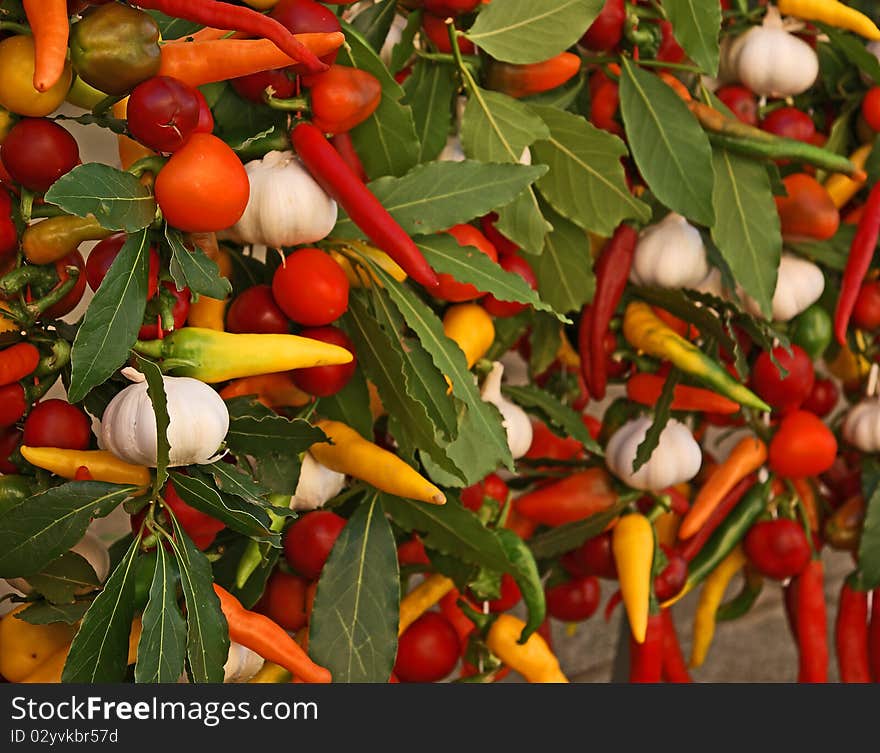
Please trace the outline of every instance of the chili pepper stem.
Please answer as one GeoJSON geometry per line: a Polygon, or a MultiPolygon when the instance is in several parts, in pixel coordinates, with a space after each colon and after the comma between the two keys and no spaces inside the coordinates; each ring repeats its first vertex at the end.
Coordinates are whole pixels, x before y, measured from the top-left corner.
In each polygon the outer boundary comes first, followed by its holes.
{"type": "Polygon", "coordinates": [[[114,106],[117,103],[123,100],[128,94],[123,95],[109,95],[96,104],[94,108],[91,110],[91,114],[97,116],[104,114],[114,106]]]}
{"type": "Polygon", "coordinates": [[[138,160],[129,166],[127,172],[138,177],[147,172],[157,174],[167,162],[167,158],[156,155],[152,155],[138,160]]]}
{"type": "Polygon", "coordinates": [[[308,97],[296,97],[284,99],[276,97],[270,93],[271,88],[268,88],[265,98],[265,102],[270,108],[283,111],[293,111],[305,113],[310,113],[310,105],[308,97]]]}

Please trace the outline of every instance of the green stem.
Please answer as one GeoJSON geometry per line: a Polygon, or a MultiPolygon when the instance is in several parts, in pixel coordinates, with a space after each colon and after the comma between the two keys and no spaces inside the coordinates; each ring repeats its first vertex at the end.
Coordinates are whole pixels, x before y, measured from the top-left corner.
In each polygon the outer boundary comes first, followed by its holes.
{"type": "Polygon", "coordinates": [[[30,214],[31,219],[44,218],[48,218],[64,216],[66,213],[58,207],[49,204],[46,204],[33,208],[30,214]]]}
{"type": "Polygon", "coordinates": [[[60,301],[74,288],[81,273],[79,268],[74,266],[70,266],[66,268],[68,277],[65,281],[56,287],[46,295],[34,302],[27,305],[27,309],[34,314],[35,320],[40,315],[60,301]]]}
{"type": "Polygon", "coordinates": [[[139,177],[146,172],[151,172],[157,175],[167,161],[167,158],[156,155],[140,158],[130,166],[127,171],[131,174],[139,177]]]}
{"type": "Polygon", "coordinates": [[[48,286],[58,279],[54,266],[34,265],[26,265],[13,270],[0,279],[0,294],[7,296],[14,295],[30,285],[48,286]]]}
{"type": "Polygon", "coordinates": [[[11,21],[0,21],[0,31],[9,31],[24,35],[31,35],[31,29],[26,25],[11,21]]]}
{"type": "Polygon", "coordinates": [[[99,102],[91,111],[93,115],[98,116],[103,114],[106,112],[115,104],[121,101],[128,95],[109,95],[99,102]]]}
{"type": "Polygon", "coordinates": [[[309,98],[305,97],[297,97],[284,99],[274,97],[273,95],[267,94],[265,98],[265,102],[270,108],[283,111],[294,111],[307,113],[311,111],[310,106],[309,98]]]}
{"type": "Polygon", "coordinates": [[[20,212],[23,221],[26,224],[30,222],[32,215],[33,209],[34,193],[27,188],[21,187],[20,212]]]}
{"type": "Polygon", "coordinates": [[[148,356],[152,358],[161,359],[163,356],[164,346],[164,341],[159,339],[146,341],[137,339],[132,349],[137,353],[148,356]]]}

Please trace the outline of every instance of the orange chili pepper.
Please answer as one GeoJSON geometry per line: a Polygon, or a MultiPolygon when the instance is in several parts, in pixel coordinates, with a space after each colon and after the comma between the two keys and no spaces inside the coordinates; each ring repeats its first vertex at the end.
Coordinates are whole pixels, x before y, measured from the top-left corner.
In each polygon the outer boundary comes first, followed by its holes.
{"type": "Polygon", "coordinates": [[[294,384],[290,372],[275,373],[237,379],[232,381],[220,391],[220,396],[225,400],[247,395],[256,395],[260,403],[270,408],[287,407],[301,407],[311,402],[311,396],[301,390],[294,384]]]}
{"type": "MultiPolygon", "coordinates": [[[[695,411],[725,414],[737,413],[740,409],[740,405],[734,401],[710,390],[683,385],[675,385],[673,395],[672,410],[687,411],[695,411]]],[[[628,398],[643,405],[655,405],[660,398],[666,378],[651,374],[636,374],[628,380],[626,388],[628,398]]]]}

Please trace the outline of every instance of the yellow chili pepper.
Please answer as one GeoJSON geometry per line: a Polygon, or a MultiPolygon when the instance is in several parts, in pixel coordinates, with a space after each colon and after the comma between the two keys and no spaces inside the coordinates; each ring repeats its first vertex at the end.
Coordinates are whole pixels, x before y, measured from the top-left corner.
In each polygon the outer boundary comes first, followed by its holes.
{"type": "Polygon", "coordinates": [[[671,547],[675,542],[681,522],[681,515],[671,511],[661,514],[654,522],[654,527],[657,533],[658,543],[671,547]]]}
{"type": "Polygon", "coordinates": [[[818,21],[833,27],[852,31],[870,40],[880,40],[880,29],[864,14],[836,0],[778,0],[778,8],[781,13],[809,21],[818,21]]]}
{"type": "Polygon", "coordinates": [[[743,405],[769,412],[770,408],[765,402],[729,374],[723,366],[712,359],[691,343],[677,334],[656,315],[648,304],[635,300],[628,305],[624,315],[623,332],[626,339],[632,346],[652,356],[667,360],[684,372],[701,380],[717,392],[743,405]]]}
{"type": "Polygon", "coordinates": [[[25,257],[34,264],[50,264],[62,258],[77,249],[80,243],[90,240],[101,240],[111,235],[112,231],[103,228],[96,219],[71,216],[61,216],[46,219],[29,226],[22,235],[22,247],[25,257]]]}
{"type": "Polygon", "coordinates": [[[489,349],[494,341],[495,333],[494,325],[491,316],[480,306],[473,303],[462,303],[450,307],[445,314],[443,320],[444,333],[460,346],[465,355],[468,368],[472,367],[489,349]]]}
{"type": "Polygon", "coordinates": [[[407,628],[429,609],[436,604],[448,593],[454,588],[454,582],[449,578],[440,574],[433,574],[427,578],[415,588],[410,591],[400,602],[399,625],[398,635],[402,634],[407,628]]]}
{"type": "Polygon", "coordinates": [[[292,681],[292,675],[288,670],[275,663],[266,661],[259,671],[248,681],[248,683],[259,684],[271,684],[288,683],[292,681]]]}
{"type": "Polygon", "coordinates": [[[145,467],[134,465],[121,460],[108,451],[98,450],[84,451],[45,447],[36,447],[22,446],[20,449],[23,457],[31,464],[67,479],[74,479],[79,468],[85,466],[94,480],[112,483],[146,486],[151,483],[149,470],[145,467]]]}
{"type": "MultiPolygon", "coordinates": [[[[835,206],[839,209],[843,207],[852,200],[859,191],[865,184],[866,180],[857,180],[840,173],[834,173],[825,181],[824,186],[835,206]]],[[[851,162],[859,168],[863,170],[874,144],[864,144],[852,153],[849,158],[851,162]]]]}
{"type": "Polygon", "coordinates": [[[68,648],[76,632],[76,626],[61,623],[53,623],[45,625],[33,625],[14,616],[29,605],[20,605],[0,619],[0,675],[10,682],[22,682],[55,654],[68,648]]]}
{"type": "Polygon", "coordinates": [[[353,429],[340,422],[321,419],[316,425],[324,431],[333,444],[323,442],[312,445],[309,450],[318,462],[334,471],[352,476],[366,482],[375,488],[393,495],[434,504],[445,504],[446,498],[442,491],[422,476],[396,455],[365,439],[353,429]]]}
{"type": "Polygon", "coordinates": [[[644,643],[646,635],[649,611],[651,586],[651,571],[654,554],[654,536],[652,526],[648,518],[640,514],[631,514],[623,517],[618,521],[612,532],[612,551],[618,575],[621,594],[634,640],[638,643],[644,643]]]}
{"type": "Polygon", "coordinates": [[[530,683],[568,683],[569,681],[561,669],[557,658],[541,635],[534,632],[523,645],[518,643],[525,624],[522,620],[504,612],[498,616],[490,628],[486,642],[490,650],[508,666],[519,673],[530,683]]]}
{"type": "Polygon", "coordinates": [[[741,547],[737,546],[718,566],[707,578],[701,592],[695,614],[692,649],[690,661],[690,666],[696,668],[704,663],[715,632],[717,610],[721,603],[727,586],[736,573],[745,566],[747,559],[741,547]]]}
{"type": "Polygon", "coordinates": [[[404,282],[407,278],[407,274],[388,254],[368,244],[358,241],[348,241],[347,246],[340,251],[331,250],[330,254],[344,270],[352,287],[360,288],[364,287],[369,288],[374,280],[381,287],[381,281],[365,267],[356,263],[359,257],[366,258],[374,263],[390,275],[398,282],[404,282]]]}
{"type": "Polygon", "coordinates": [[[561,334],[561,339],[559,348],[556,354],[556,358],[562,365],[571,370],[576,370],[580,369],[581,363],[580,357],[571,344],[563,328],[561,334]]]}
{"type": "MultiPolygon", "coordinates": [[[[857,387],[868,375],[871,365],[869,361],[863,355],[854,353],[849,347],[842,347],[834,358],[826,363],[830,373],[841,380],[847,388],[857,387]]],[[[856,339],[860,337],[859,332],[856,339]]]]}
{"type": "MultiPolygon", "coordinates": [[[[206,296],[200,296],[197,301],[192,303],[187,318],[187,324],[191,326],[219,331],[224,331],[224,317],[229,298],[221,299],[210,298],[206,296]]],[[[218,266],[221,275],[229,280],[232,275],[232,263],[229,254],[225,251],[218,248],[215,239],[213,245],[217,253],[209,253],[210,244],[199,244],[202,249],[218,266]]]]}

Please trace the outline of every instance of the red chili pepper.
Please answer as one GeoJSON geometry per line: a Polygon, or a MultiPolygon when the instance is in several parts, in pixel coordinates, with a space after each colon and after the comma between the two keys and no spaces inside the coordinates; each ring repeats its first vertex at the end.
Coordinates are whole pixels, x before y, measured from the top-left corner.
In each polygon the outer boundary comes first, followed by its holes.
{"type": "Polygon", "coordinates": [[[828,648],[823,566],[821,560],[813,559],[801,574],[796,577],[797,585],[794,595],[795,623],[799,656],[799,666],[798,683],[827,683],[828,655],[828,648]]]}
{"type": "MultiPolygon", "coordinates": [[[[448,620],[455,630],[458,636],[463,651],[467,644],[469,636],[475,629],[475,625],[459,606],[457,602],[459,598],[463,598],[457,589],[452,589],[440,599],[439,606],[444,617],[448,620]]],[[[465,597],[465,601],[470,602],[465,597]]]]}
{"type": "Polygon", "coordinates": [[[25,342],[21,342],[0,351],[0,386],[7,385],[17,381],[32,373],[39,363],[40,353],[34,345],[25,342]]]}
{"type": "Polygon", "coordinates": [[[325,72],[302,77],[303,85],[309,88],[311,117],[313,124],[324,133],[340,133],[349,131],[371,116],[379,105],[382,95],[382,86],[378,79],[369,72],[341,65],[333,65],[325,72]]]}
{"type": "Polygon", "coordinates": [[[659,683],[662,679],[662,675],[664,651],[664,627],[662,613],[649,615],[646,636],[643,643],[637,643],[630,633],[630,683],[659,683]]]}
{"type": "Polygon", "coordinates": [[[580,56],[567,52],[562,52],[552,58],[541,62],[528,64],[515,64],[502,62],[490,59],[485,68],[485,84],[488,89],[501,92],[515,98],[525,97],[553,89],[564,84],[579,72],[581,65],[580,56]]]}
{"type": "Polygon", "coordinates": [[[596,264],[596,290],[591,306],[591,329],[589,341],[591,369],[591,378],[585,378],[591,394],[597,400],[603,399],[606,391],[607,378],[606,355],[604,341],[611,320],[625,288],[629,276],[638,237],[636,230],[629,225],[621,224],[603,250],[596,264]]]}
{"type": "Polygon", "coordinates": [[[319,184],[342,206],[354,222],[374,244],[383,250],[406,271],[409,276],[428,289],[440,286],[437,276],[413,241],[392,217],[327,140],[318,128],[308,123],[300,123],[293,130],[291,136],[294,147],[308,170],[319,184]]]}
{"type": "Polygon", "coordinates": [[[871,617],[869,629],[869,660],[873,678],[875,682],[880,680],[880,588],[872,590],[871,617]]]}
{"type": "Polygon", "coordinates": [[[871,263],[880,233],[880,181],[872,189],[865,204],[864,211],[858,223],[856,234],[851,244],[838,299],[835,314],[834,328],[836,339],[841,345],[845,345],[848,325],[863,281],[871,263]]]}
{"type": "Polygon", "coordinates": [[[4,429],[13,425],[18,422],[24,414],[27,408],[27,403],[24,389],[20,383],[12,382],[14,383],[0,387],[0,429],[4,429]]]}
{"type": "Polygon", "coordinates": [[[514,509],[520,514],[543,525],[556,526],[584,519],[594,514],[605,511],[616,502],[617,496],[611,485],[610,476],[601,468],[590,468],[544,486],[517,498],[514,502],[514,509]]]}
{"type": "Polygon", "coordinates": [[[692,679],[687,668],[687,663],[682,652],[672,615],[669,609],[663,609],[661,613],[663,636],[662,671],[663,680],[670,683],[691,683],[692,679]]]}
{"type": "Polygon", "coordinates": [[[94,480],[94,478],[89,470],[87,466],[81,466],[76,470],[74,480],[81,481],[87,481],[94,480]]]}
{"type": "Polygon", "coordinates": [[[841,590],[835,627],[835,638],[837,658],[841,681],[845,683],[871,683],[871,675],[869,667],[868,630],[868,593],[863,591],[858,591],[851,587],[848,581],[844,581],[841,590]]]}
{"type": "Polygon", "coordinates": [[[594,394],[592,388],[593,374],[592,370],[591,347],[592,321],[592,305],[586,304],[583,308],[581,313],[578,330],[578,349],[580,357],[580,364],[581,378],[591,398],[594,394]]]}
{"type": "Polygon", "coordinates": [[[142,8],[157,10],[169,16],[186,20],[206,26],[231,31],[237,31],[271,40],[282,51],[302,64],[312,73],[327,70],[328,66],[298,40],[285,26],[275,19],[260,13],[252,9],[214,0],[137,0],[136,4],[142,8]]]}
{"type": "Polygon", "coordinates": [[[330,140],[336,150],[347,164],[362,182],[366,182],[368,178],[366,172],[354,146],[352,139],[349,132],[335,134],[330,140]]]}
{"type": "Polygon", "coordinates": [[[679,543],[681,555],[689,562],[697,555],[717,528],[738,504],[745,494],[755,483],[755,475],[750,475],[741,481],[728,493],[714,510],[700,529],[683,543],[679,543]]]}
{"type": "MultiPolygon", "coordinates": [[[[705,412],[723,414],[731,414],[739,412],[740,404],[710,390],[684,385],[675,385],[671,410],[705,412]]],[[[652,406],[656,404],[660,397],[666,380],[665,377],[652,374],[636,374],[627,381],[626,389],[628,398],[641,404],[652,406]]]]}
{"type": "Polygon", "coordinates": [[[685,495],[675,487],[669,487],[661,492],[670,498],[671,511],[679,515],[685,515],[689,510],[691,506],[690,503],[685,495]]]}

